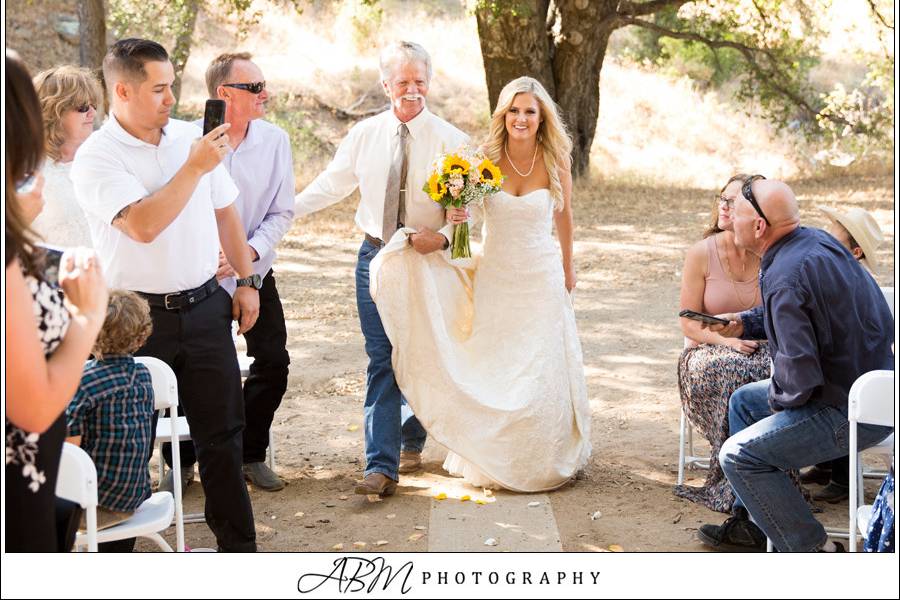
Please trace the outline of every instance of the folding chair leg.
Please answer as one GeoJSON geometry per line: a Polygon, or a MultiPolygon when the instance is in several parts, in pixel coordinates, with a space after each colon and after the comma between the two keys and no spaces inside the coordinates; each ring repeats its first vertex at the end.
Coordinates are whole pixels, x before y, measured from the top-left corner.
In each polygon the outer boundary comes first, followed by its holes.
{"type": "Polygon", "coordinates": [[[273,471],[275,470],[274,443],[274,437],[273,432],[270,426],[269,433],[268,454],[268,458],[269,468],[273,471]]]}
{"type": "Polygon", "coordinates": [[[157,533],[151,533],[140,536],[151,540],[164,552],[173,552],[173,550],[165,540],[157,533]]]}
{"type": "Polygon", "coordinates": [[[679,457],[678,470],[677,485],[682,485],[684,478],[685,456],[685,439],[686,417],[682,407],[681,413],[679,445],[679,457]]]}

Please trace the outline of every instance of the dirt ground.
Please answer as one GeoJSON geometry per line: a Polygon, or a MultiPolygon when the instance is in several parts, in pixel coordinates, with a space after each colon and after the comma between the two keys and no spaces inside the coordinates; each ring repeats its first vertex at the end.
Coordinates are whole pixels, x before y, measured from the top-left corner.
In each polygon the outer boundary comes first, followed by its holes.
{"type": "MultiPolygon", "coordinates": [[[[575,199],[577,288],[575,302],[591,408],[594,452],[583,479],[549,494],[565,551],[599,551],[617,543],[627,551],[703,551],[695,530],[704,522],[719,522],[726,517],[672,495],[677,471],[679,412],[676,366],[683,342],[676,319],[683,250],[700,236],[712,206],[713,190],[679,189],[587,180],[576,185],[575,199]],[[595,510],[603,516],[592,521],[595,510]]],[[[428,524],[431,495],[449,476],[440,468],[445,454],[432,441],[426,446],[424,472],[401,479],[398,495],[375,504],[353,494],[353,483],[364,467],[362,419],[366,359],[356,313],[353,272],[361,235],[352,224],[356,198],[296,223],[280,247],[276,273],[288,323],[291,371],[288,391],[274,420],[277,470],[288,484],[282,492],[270,493],[250,488],[261,551],[328,551],[341,542],[348,551],[356,541],[373,550],[376,541],[387,541],[378,551],[426,551],[427,535],[410,542],[415,527],[428,524]]],[[[890,176],[791,182],[800,200],[803,222],[822,227],[827,221],[815,206],[860,206],[874,213],[887,237],[876,274],[881,285],[893,285],[893,184],[890,176]]],[[[205,524],[186,525],[187,543],[193,547],[215,547],[215,541],[205,524]]],[[[197,481],[185,493],[186,512],[202,512],[202,489],[197,481]]],[[[825,507],[825,524],[846,526],[846,504],[825,507]]],[[[694,484],[701,484],[705,471],[688,472],[694,484]]]]}

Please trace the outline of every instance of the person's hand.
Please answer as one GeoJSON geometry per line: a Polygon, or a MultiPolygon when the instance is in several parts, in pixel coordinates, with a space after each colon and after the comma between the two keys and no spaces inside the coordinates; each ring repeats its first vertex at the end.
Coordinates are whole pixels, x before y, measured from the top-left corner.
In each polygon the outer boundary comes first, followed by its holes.
{"type": "Polygon", "coordinates": [[[42,192],[44,184],[44,176],[40,173],[36,173],[32,189],[26,193],[16,193],[16,200],[18,201],[21,214],[26,224],[31,225],[41,212],[45,204],[42,192]]]}
{"type": "Polygon", "coordinates": [[[218,268],[216,272],[216,279],[220,281],[226,278],[231,277],[236,275],[235,272],[222,251],[220,249],[219,256],[218,268]]]}
{"type": "Polygon", "coordinates": [[[255,288],[247,286],[241,286],[236,288],[233,299],[233,305],[232,312],[234,320],[238,321],[239,325],[238,334],[243,334],[252,328],[258,318],[259,312],[259,293],[255,288]]]}
{"type": "Polygon", "coordinates": [[[185,165],[197,169],[201,174],[205,174],[215,169],[230,149],[228,136],[224,133],[231,127],[230,123],[224,123],[193,143],[185,165]]]}
{"type": "Polygon", "coordinates": [[[759,345],[758,341],[748,340],[744,340],[736,338],[729,338],[724,344],[741,353],[747,355],[753,354],[758,349],[759,345]]]}
{"type": "Polygon", "coordinates": [[[96,322],[99,328],[105,319],[109,296],[107,287],[104,280],[99,260],[93,250],[86,248],[80,247],[66,250],[61,257],[59,269],[59,282],[64,293],[66,306],[73,315],[82,315],[96,322]]]}
{"type": "Polygon", "coordinates": [[[417,252],[424,255],[438,250],[442,250],[447,240],[443,235],[427,228],[422,228],[418,233],[414,233],[409,236],[410,243],[417,252]]]}
{"type": "Polygon", "coordinates": [[[577,283],[577,277],[573,266],[564,269],[565,277],[565,284],[566,290],[570,293],[573,291],[577,283]]]}
{"type": "Polygon", "coordinates": [[[717,324],[708,324],[701,322],[701,327],[707,329],[724,337],[738,338],[743,332],[743,323],[740,317],[737,313],[722,313],[724,314],[713,315],[719,318],[729,320],[729,325],[717,324]]]}
{"type": "Polygon", "coordinates": [[[465,222],[469,219],[468,209],[464,208],[448,207],[446,210],[446,219],[449,224],[457,225],[465,222]]]}

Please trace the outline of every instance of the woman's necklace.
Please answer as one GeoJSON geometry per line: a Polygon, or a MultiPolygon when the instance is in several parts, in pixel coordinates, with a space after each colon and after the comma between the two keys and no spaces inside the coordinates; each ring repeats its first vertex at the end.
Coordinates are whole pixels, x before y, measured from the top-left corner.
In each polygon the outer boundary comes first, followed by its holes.
{"type": "Polygon", "coordinates": [[[537,144],[535,145],[535,149],[532,160],[531,167],[526,174],[519,171],[514,163],[510,157],[508,153],[508,142],[504,144],[504,152],[508,161],[512,167],[515,172],[520,176],[524,178],[528,177],[532,173],[535,166],[537,152],[538,148],[537,144]]]}
{"type": "MultiPolygon", "coordinates": [[[[730,260],[728,255],[727,248],[723,248],[723,253],[725,258],[725,262],[728,278],[734,291],[736,298],[743,311],[750,308],[755,304],[759,292],[758,285],[754,288],[753,294],[749,302],[745,302],[741,296],[736,285],[735,280],[737,279],[731,267],[730,260]]],[[[742,258],[742,274],[746,274],[747,267],[746,262],[746,252],[743,260],[742,258]]]]}

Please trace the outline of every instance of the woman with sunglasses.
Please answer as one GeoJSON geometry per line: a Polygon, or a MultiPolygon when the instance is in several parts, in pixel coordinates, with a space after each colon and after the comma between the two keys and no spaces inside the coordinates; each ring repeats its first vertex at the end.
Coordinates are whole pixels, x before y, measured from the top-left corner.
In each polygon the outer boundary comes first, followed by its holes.
{"type": "MultiPolygon", "coordinates": [[[[767,378],[770,371],[768,346],[765,342],[727,338],[703,328],[698,321],[682,318],[680,322],[685,338],[685,348],[679,361],[678,371],[681,400],[686,416],[711,444],[710,465],[704,486],[698,488],[684,485],[675,486],[675,494],[720,512],[730,512],[735,497],[718,463],[719,448],[728,437],[728,403],[730,395],[743,384],[767,378]]],[[[761,300],[758,282],[759,258],[735,245],[733,227],[734,200],[739,197],[747,175],[739,174],[732,177],[720,191],[712,212],[712,220],[703,235],[704,239],[691,246],[686,255],[680,299],[681,308],[712,314],[741,311],[759,305],[761,300]]]]}
{"type": "Polygon", "coordinates": [[[5,544],[8,552],[45,552],[68,548],[74,539],[74,530],[64,543],[57,538],[55,487],[66,428],[64,411],[79,385],[84,364],[105,318],[108,295],[98,260],[92,251],[82,248],[68,251],[60,258],[59,279],[63,293],[45,274],[43,251],[34,245],[33,236],[21,213],[17,190],[29,175],[39,168],[44,155],[41,110],[30,76],[18,56],[8,50],[5,59],[6,191],[4,240],[5,244],[6,292],[5,336],[10,351],[6,355],[6,383],[5,544]]]}
{"type": "Polygon", "coordinates": [[[96,77],[87,69],[69,65],[64,65],[41,72],[33,80],[40,101],[45,135],[44,145],[47,158],[42,169],[44,206],[31,225],[35,232],[50,244],[67,247],[92,246],[89,228],[84,213],[76,201],[69,173],[75,152],[93,131],[98,106],[102,104],[103,94],[96,77]]]}

